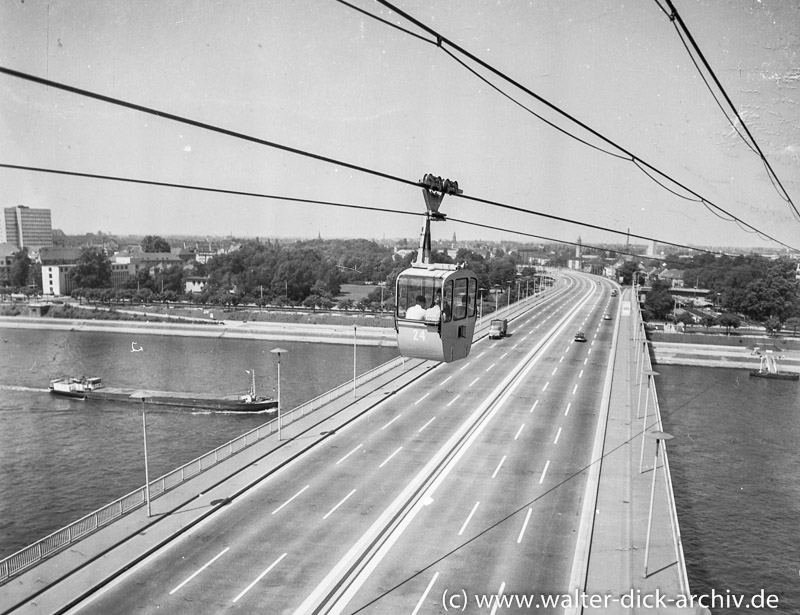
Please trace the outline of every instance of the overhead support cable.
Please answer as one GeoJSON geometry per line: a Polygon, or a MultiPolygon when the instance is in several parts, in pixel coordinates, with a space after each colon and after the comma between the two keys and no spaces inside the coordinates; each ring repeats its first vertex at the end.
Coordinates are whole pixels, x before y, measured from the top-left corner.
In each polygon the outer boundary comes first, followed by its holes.
{"type": "MultiPolygon", "coordinates": [[[[506,74],[444,36],[439,32],[400,9],[387,0],[374,0],[395,13],[432,37],[435,41],[414,34],[417,39],[436,46],[446,51],[445,46],[449,47],[468,59],[536,100],[549,109],[555,112],[593,136],[622,153],[623,154],[610,154],[633,161],[639,169],[644,167],[678,187],[694,196],[699,201],[724,213],[749,228],[766,236],[771,241],[789,249],[795,248],[763,232],[719,206],[661,170],[599,132],[506,74]]],[[[361,11],[385,24],[385,20],[367,12],[361,11]]],[[[342,0],[336,0],[338,2],[350,5],[342,0]]],[[[404,33],[408,30],[400,28],[404,33]]],[[[454,55],[448,52],[449,57],[454,55]]]]}
{"type": "MultiPolygon", "coordinates": [[[[665,0],[670,12],[667,15],[675,28],[684,45],[712,95],[716,101],[716,96],[696,62],[693,55],[683,39],[684,34],[721,94],[736,117],[739,123],[749,138],[749,142],[743,137],[736,126],[731,122],[733,127],[747,145],[760,157],[775,188],[781,198],[787,202],[796,221],[800,221],[800,212],[778,177],[740,113],[720,81],[679,13],[671,0],[665,0]]],[[[729,122],[729,116],[719,105],[729,122]]]]}
{"type": "MultiPolygon", "coordinates": [[[[422,186],[419,181],[410,180],[383,172],[264,139],[170,113],[94,92],[0,66],[0,73],[75,94],[191,126],[305,157],[357,171],[395,182],[416,187],[422,186]]],[[[631,234],[626,232],[568,219],[532,210],[506,205],[487,199],[457,195],[477,201],[535,215],[618,234],[631,234]]],[[[791,249],[796,249],[763,233],[732,215],[728,214],[737,221],[772,241],[791,249]]],[[[686,245],[663,241],[658,242],[688,249],[694,249],[686,245]]],[[[5,165],[13,169],[16,165],[5,165]]],[[[640,235],[634,236],[653,240],[640,235]]],[[[43,170],[31,168],[27,170],[43,170]]],[[[686,188],[689,193],[695,193],[686,188]]]]}

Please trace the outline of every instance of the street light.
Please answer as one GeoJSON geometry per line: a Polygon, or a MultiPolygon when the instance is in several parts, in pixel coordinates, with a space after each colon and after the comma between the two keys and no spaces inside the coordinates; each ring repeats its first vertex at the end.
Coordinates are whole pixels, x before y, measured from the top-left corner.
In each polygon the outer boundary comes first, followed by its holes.
{"type": "Polygon", "coordinates": [[[145,401],[145,395],[140,396],[142,412],[143,434],[144,449],[145,471],[145,478],[146,482],[145,487],[145,496],[147,504],[147,516],[151,517],[151,501],[150,490],[149,469],[148,456],[147,439],[146,426],[145,401]]]}
{"type": "Polygon", "coordinates": [[[667,441],[673,438],[673,435],[660,431],[653,431],[645,435],[650,438],[656,440],[656,446],[653,470],[653,475],[651,483],[651,489],[648,520],[644,568],[644,578],[647,578],[648,574],[649,553],[654,502],[654,497],[656,480],[658,456],[661,441],[667,441]]]}
{"type": "Polygon", "coordinates": [[[272,353],[277,355],[277,377],[278,379],[277,386],[278,416],[277,414],[278,426],[278,434],[279,442],[282,438],[281,433],[281,420],[282,422],[281,413],[281,354],[289,352],[286,350],[281,348],[277,348],[270,351],[272,353]]]}
{"type": "Polygon", "coordinates": [[[357,397],[356,392],[356,379],[357,375],[356,362],[357,340],[357,326],[354,325],[354,333],[353,362],[353,395],[355,399],[357,397]]]}
{"type": "MultiPolygon", "coordinates": [[[[643,416],[642,417],[642,443],[640,457],[640,474],[642,473],[643,469],[644,437],[645,438],[647,413],[649,402],[649,397],[651,378],[660,374],[652,370],[646,370],[641,372],[648,377],[647,383],[646,402],[643,416]]],[[[638,408],[637,410],[637,418],[638,416],[638,408]]]]}

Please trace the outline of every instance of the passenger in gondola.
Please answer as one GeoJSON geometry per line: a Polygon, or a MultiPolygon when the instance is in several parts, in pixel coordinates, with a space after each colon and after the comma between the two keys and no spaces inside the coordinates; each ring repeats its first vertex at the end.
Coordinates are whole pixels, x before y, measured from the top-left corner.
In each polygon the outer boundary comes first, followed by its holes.
{"type": "Polygon", "coordinates": [[[426,316],[425,299],[424,295],[417,295],[415,299],[416,303],[412,306],[407,309],[405,317],[408,319],[419,320],[424,320],[426,316]]]}
{"type": "Polygon", "coordinates": [[[437,322],[441,320],[447,320],[449,315],[449,307],[446,303],[442,306],[442,299],[441,290],[437,290],[432,306],[426,310],[425,317],[425,321],[437,322]]]}

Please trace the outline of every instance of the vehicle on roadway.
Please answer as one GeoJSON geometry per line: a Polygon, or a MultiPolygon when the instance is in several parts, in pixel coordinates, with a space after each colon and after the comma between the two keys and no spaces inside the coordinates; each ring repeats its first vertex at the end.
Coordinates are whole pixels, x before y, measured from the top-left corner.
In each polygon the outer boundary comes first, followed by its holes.
{"type": "Polygon", "coordinates": [[[507,333],[507,319],[495,319],[490,322],[489,339],[495,339],[505,337],[507,333]]]}
{"type": "Polygon", "coordinates": [[[605,314],[604,312],[603,319],[606,320],[611,320],[611,316],[607,311],[605,314]]]}
{"type": "Polygon", "coordinates": [[[616,289],[612,289],[611,294],[612,297],[616,297],[617,295],[617,291],[616,289]]]}
{"type": "Polygon", "coordinates": [[[577,332],[574,337],[575,342],[586,342],[587,340],[586,335],[582,332],[577,332]]]}
{"type": "Polygon", "coordinates": [[[444,221],[446,216],[438,211],[442,200],[446,194],[461,194],[457,182],[426,174],[420,182],[427,209],[425,221],[421,233],[417,258],[410,268],[403,271],[397,276],[395,325],[399,352],[404,357],[450,362],[466,358],[470,352],[477,315],[477,301],[478,287],[476,274],[468,269],[450,264],[431,264],[430,221],[444,221]]]}

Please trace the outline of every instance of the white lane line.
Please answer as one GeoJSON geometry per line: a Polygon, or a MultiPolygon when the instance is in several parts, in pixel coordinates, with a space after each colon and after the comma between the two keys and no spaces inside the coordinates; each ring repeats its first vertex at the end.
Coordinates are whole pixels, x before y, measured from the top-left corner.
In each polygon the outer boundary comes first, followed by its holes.
{"type": "Polygon", "coordinates": [[[414,405],[417,405],[431,394],[428,392],[415,402],[414,405]]]}
{"type": "Polygon", "coordinates": [[[389,461],[398,453],[402,450],[403,446],[401,446],[397,449],[387,458],[379,465],[379,468],[382,468],[389,461]]]}
{"type": "Polygon", "coordinates": [[[308,489],[310,485],[307,485],[303,488],[297,493],[272,512],[271,514],[275,514],[288,504],[291,502],[300,495],[307,489],[308,489]]]}
{"type": "Polygon", "coordinates": [[[497,466],[491,477],[493,479],[495,478],[504,462],[506,460],[506,456],[504,455],[497,466]]]}
{"type": "Polygon", "coordinates": [[[381,431],[390,425],[395,421],[400,418],[401,415],[397,415],[391,420],[382,427],[381,426],[381,431]]]}
{"type": "Polygon", "coordinates": [[[571,403],[570,401],[567,405],[564,415],[564,416],[568,416],[571,407],[571,403]]]}
{"type": "Polygon", "coordinates": [[[544,386],[542,390],[542,392],[546,391],[546,390],[549,385],[549,380],[544,386]]]}
{"type": "Polygon", "coordinates": [[[448,407],[454,403],[460,396],[460,394],[459,394],[455,396],[452,401],[448,403],[446,407],[448,407]]]}
{"type": "MultiPolygon", "coordinates": [[[[512,349],[516,349],[518,345],[519,344],[514,344],[512,347],[512,349]]],[[[524,341],[524,336],[523,339],[524,341]]]]}
{"type": "Polygon", "coordinates": [[[573,396],[575,394],[578,386],[576,383],[575,385],[572,392],[573,396]]]}
{"type": "Polygon", "coordinates": [[[436,572],[429,583],[422,595],[411,615],[417,615],[417,614],[425,601],[429,593],[437,579],[439,575],[439,572],[436,572]]]}
{"type": "Polygon", "coordinates": [[[538,398],[531,408],[530,411],[532,413],[538,404],[539,402],[538,398]]]}
{"type": "Polygon", "coordinates": [[[481,377],[476,377],[468,386],[470,387],[474,385],[480,378],[481,377]]]}
{"type": "Polygon", "coordinates": [[[584,371],[582,368],[582,371],[581,369],[578,377],[579,379],[582,378],[582,375],[584,371]]]}
{"type": "Polygon", "coordinates": [[[558,367],[555,367],[551,375],[551,376],[555,375],[558,369],[558,367]]]}
{"type": "Polygon", "coordinates": [[[592,340],[591,344],[590,342],[590,346],[593,346],[595,342],[595,340],[592,340]]]}
{"type": "Polygon", "coordinates": [[[363,442],[362,444],[360,444],[336,462],[336,466],[337,465],[346,459],[352,454],[356,452],[358,450],[363,446],[363,442]]]}
{"type": "Polygon", "coordinates": [[[484,371],[488,372],[495,367],[496,364],[494,363],[492,364],[484,371]]]}
{"type": "Polygon", "coordinates": [[[585,358],[584,363],[585,366],[588,362],[588,358],[589,357],[585,358]]]}
{"type": "Polygon", "coordinates": [[[465,365],[461,367],[459,371],[462,371],[471,365],[471,362],[470,362],[465,365]]]}
{"type": "Polygon", "coordinates": [[[564,359],[564,355],[562,355],[559,361],[559,363],[562,363],[564,359]]]}
{"type": "Polygon", "coordinates": [[[485,351],[481,352],[479,355],[478,354],[476,358],[480,358],[481,357],[485,354],[485,351]]]}
{"type": "Polygon", "coordinates": [[[543,471],[538,484],[542,484],[544,480],[546,473],[550,463],[550,460],[547,460],[543,471]]]}
{"type": "Polygon", "coordinates": [[[419,433],[421,432],[437,418],[434,416],[428,421],[419,429],[417,433],[419,433]]]}
{"type": "Polygon", "coordinates": [[[353,489],[338,503],[327,513],[323,517],[322,519],[325,520],[349,498],[355,493],[356,489],[353,489]]]}
{"type": "Polygon", "coordinates": [[[590,355],[592,350],[590,347],[587,352],[587,356],[589,353],[590,355]]]}
{"type": "Polygon", "coordinates": [[[234,598],[233,602],[236,602],[242,597],[265,576],[288,554],[284,553],[263,572],[248,586],[238,595],[234,598]]]}
{"type": "Polygon", "coordinates": [[[452,378],[452,376],[453,375],[449,376],[438,385],[441,386],[442,386],[452,378]]]}
{"type": "Polygon", "coordinates": [[[505,582],[502,582],[497,595],[497,599],[494,603],[494,605],[489,615],[495,615],[499,606],[501,602],[501,597],[503,594],[505,586],[505,582]]]}
{"type": "Polygon", "coordinates": [[[558,441],[562,432],[562,428],[560,427],[559,427],[553,443],[556,444],[557,444],[558,441]]]}
{"type": "Polygon", "coordinates": [[[525,425],[525,423],[522,423],[515,435],[514,440],[516,441],[518,438],[525,425]]]}
{"type": "Polygon", "coordinates": [[[480,502],[476,500],[476,502],[464,523],[458,533],[459,536],[462,535],[471,519],[476,511],[480,502]]]}
{"type": "Polygon", "coordinates": [[[181,583],[177,586],[168,594],[171,595],[179,590],[204,570],[225,553],[231,548],[227,547],[218,554],[210,560],[181,583]]]}
{"type": "Polygon", "coordinates": [[[499,360],[501,360],[507,356],[508,352],[505,353],[501,356],[499,360]]]}
{"type": "Polygon", "coordinates": [[[521,529],[517,540],[517,544],[520,544],[521,542],[529,521],[532,512],[532,508],[528,508],[528,510],[523,524],[521,529]]]}

